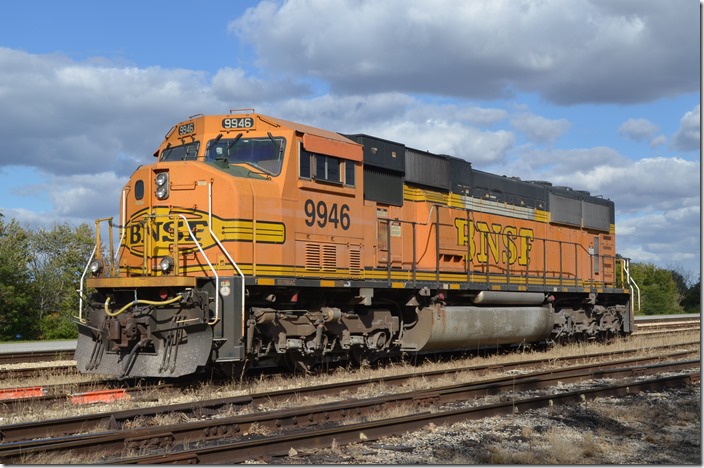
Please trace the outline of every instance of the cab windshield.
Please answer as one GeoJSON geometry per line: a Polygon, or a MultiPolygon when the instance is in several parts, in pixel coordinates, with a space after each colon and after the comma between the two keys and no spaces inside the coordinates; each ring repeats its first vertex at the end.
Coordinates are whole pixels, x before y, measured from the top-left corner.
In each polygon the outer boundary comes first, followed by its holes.
{"type": "Polygon", "coordinates": [[[280,174],[282,168],[285,143],[284,138],[270,136],[262,138],[245,138],[240,134],[232,138],[217,138],[209,142],[206,152],[206,161],[227,160],[228,164],[245,164],[251,167],[256,171],[275,176],[280,174]]]}
{"type": "Polygon", "coordinates": [[[172,147],[168,147],[162,151],[160,161],[171,161],[196,160],[200,144],[198,140],[190,143],[172,147]]]}

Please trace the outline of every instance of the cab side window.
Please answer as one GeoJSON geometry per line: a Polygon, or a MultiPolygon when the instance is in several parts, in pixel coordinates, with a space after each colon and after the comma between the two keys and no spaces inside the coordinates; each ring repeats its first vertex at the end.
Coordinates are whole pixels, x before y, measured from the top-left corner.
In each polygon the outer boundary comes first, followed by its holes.
{"type": "Polygon", "coordinates": [[[310,152],[301,147],[299,153],[299,178],[334,184],[349,186],[355,186],[354,169],[354,162],[335,157],[310,152]]]}

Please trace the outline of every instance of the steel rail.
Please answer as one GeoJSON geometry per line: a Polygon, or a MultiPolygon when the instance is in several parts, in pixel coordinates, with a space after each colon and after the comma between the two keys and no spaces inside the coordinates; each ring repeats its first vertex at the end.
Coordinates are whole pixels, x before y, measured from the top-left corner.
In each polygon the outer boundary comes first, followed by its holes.
{"type": "Polygon", "coordinates": [[[70,450],[76,452],[98,450],[107,453],[143,453],[148,450],[167,449],[183,441],[197,442],[232,437],[250,430],[253,425],[265,426],[275,430],[284,426],[297,427],[343,420],[347,418],[373,415],[383,408],[407,406],[414,407],[452,403],[486,395],[550,387],[558,382],[573,382],[597,378],[621,378],[644,374],[689,369],[698,365],[698,360],[632,366],[644,360],[631,359],[605,363],[581,365],[562,369],[538,371],[526,375],[501,377],[477,382],[447,385],[430,389],[414,391],[359,400],[347,400],[304,407],[280,410],[159,427],[151,427],[93,435],[0,445],[0,461],[19,462],[18,456],[47,451],[55,452],[70,450]],[[621,367],[625,363],[631,367],[621,367]]]}
{"type": "Polygon", "coordinates": [[[681,386],[700,379],[699,372],[688,374],[651,379],[635,380],[608,386],[529,398],[517,399],[493,404],[435,412],[426,412],[388,419],[316,429],[300,429],[281,435],[244,440],[160,455],[120,458],[108,464],[129,464],[198,463],[217,464],[242,462],[249,459],[285,455],[293,448],[297,450],[326,447],[336,444],[369,441],[422,429],[430,423],[440,425],[492,416],[513,414],[533,409],[559,404],[576,403],[599,397],[628,395],[637,392],[681,386]]]}
{"type": "Polygon", "coordinates": [[[53,350],[49,351],[36,351],[0,353],[0,365],[15,364],[19,364],[29,362],[47,362],[63,360],[68,360],[73,361],[74,350],[53,350]]]}
{"type": "MultiPolygon", "coordinates": [[[[504,371],[560,363],[575,363],[612,356],[631,356],[643,350],[623,350],[616,352],[607,352],[565,357],[557,359],[537,359],[499,364],[485,364],[459,367],[448,369],[411,373],[327,384],[312,387],[298,388],[240,396],[228,397],[171,405],[167,405],[113,412],[109,414],[100,413],[76,416],[45,421],[37,421],[0,426],[0,442],[10,442],[45,437],[53,437],[100,428],[120,429],[125,422],[139,417],[146,418],[167,413],[182,413],[188,416],[198,416],[215,414],[229,407],[238,407],[264,405],[277,401],[285,401],[294,398],[334,395],[368,386],[379,385],[398,386],[412,379],[434,379],[453,374],[472,372],[481,375],[491,372],[504,371]]],[[[687,350],[660,354],[656,356],[630,358],[632,359],[660,359],[682,357],[698,351],[687,350]]],[[[10,400],[0,403],[0,407],[18,404],[22,407],[22,402],[28,402],[33,399],[23,399],[16,401],[10,400]]],[[[699,345],[698,340],[676,345],[681,346],[699,345]]],[[[655,349],[668,349],[672,347],[667,345],[655,349]]]]}

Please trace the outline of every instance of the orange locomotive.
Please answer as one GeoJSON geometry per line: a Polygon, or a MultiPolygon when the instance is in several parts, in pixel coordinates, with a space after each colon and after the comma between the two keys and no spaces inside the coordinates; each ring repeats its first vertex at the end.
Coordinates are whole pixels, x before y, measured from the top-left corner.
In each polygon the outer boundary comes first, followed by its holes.
{"type": "Polygon", "coordinates": [[[81,295],[76,358],[80,371],[125,376],[182,376],[213,366],[231,373],[251,365],[282,364],[306,368],[317,362],[350,359],[356,362],[397,354],[552,342],[567,339],[590,339],[630,333],[633,325],[627,260],[615,256],[614,203],[582,192],[540,181],[528,182],[475,170],[463,159],[421,151],[367,135],[343,135],[247,111],[225,115],[195,116],[172,127],[156,154],[157,163],[136,169],[122,192],[119,240],[112,238],[112,218],[96,221],[97,246],[84,274],[91,298],[81,295]],[[104,247],[100,234],[107,223],[111,237],[104,247]]]}

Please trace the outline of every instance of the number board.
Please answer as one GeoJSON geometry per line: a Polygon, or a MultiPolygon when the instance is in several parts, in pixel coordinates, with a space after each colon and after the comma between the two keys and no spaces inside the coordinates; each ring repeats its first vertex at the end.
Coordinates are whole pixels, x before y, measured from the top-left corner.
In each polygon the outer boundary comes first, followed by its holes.
{"type": "Polygon", "coordinates": [[[178,133],[179,137],[195,133],[195,123],[193,122],[189,122],[178,126],[178,133]]]}
{"type": "Polygon", "coordinates": [[[230,117],[222,119],[222,127],[225,129],[243,129],[247,130],[254,129],[254,119],[251,117],[230,117]]]}

